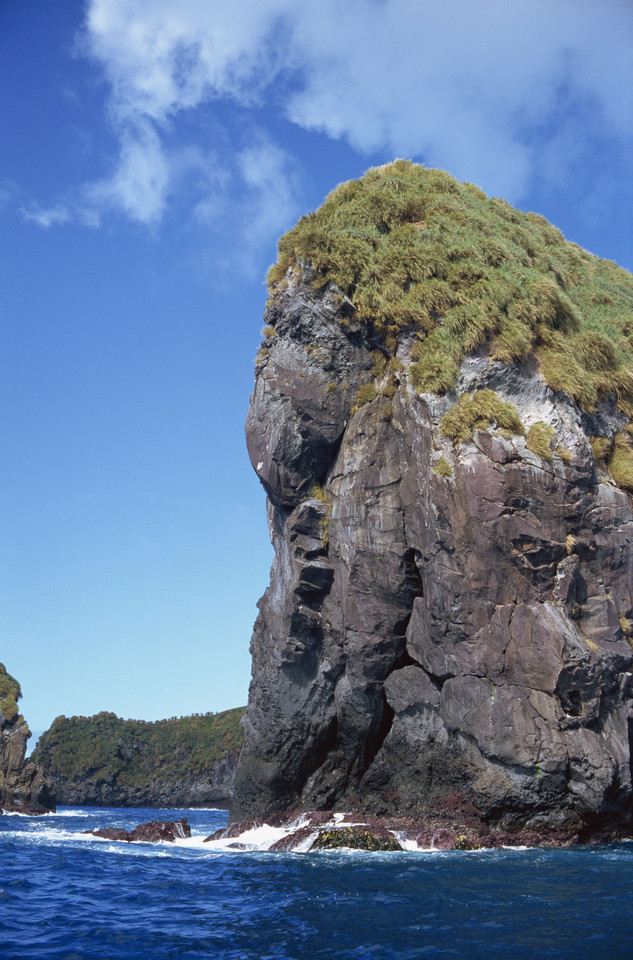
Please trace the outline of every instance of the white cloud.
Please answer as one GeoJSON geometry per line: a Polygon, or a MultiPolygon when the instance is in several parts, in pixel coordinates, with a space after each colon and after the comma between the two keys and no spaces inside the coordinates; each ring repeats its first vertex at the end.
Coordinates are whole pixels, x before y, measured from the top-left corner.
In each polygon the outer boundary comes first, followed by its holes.
{"type": "Polygon", "coordinates": [[[115,172],[110,178],[91,185],[85,189],[85,198],[88,204],[98,209],[119,208],[133,220],[149,225],[157,223],[160,219],[166,203],[170,186],[170,165],[162,146],[158,132],[146,121],[138,121],[134,128],[123,130],[120,135],[120,152],[115,172]]]}
{"type": "Polygon", "coordinates": [[[31,222],[44,229],[48,229],[52,226],[67,223],[72,219],[71,213],[66,205],[60,204],[49,207],[42,207],[36,204],[26,207],[20,207],[20,213],[24,219],[31,222]]]}
{"type": "Polygon", "coordinates": [[[292,205],[292,182],[280,183],[288,169],[287,156],[264,135],[248,147],[227,142],[201,146],[189,129],[183,133],[179,122],[197,110],[211,111],[219,100],[247,107],[267,103],[298,126],[347,140],[356,150],[423,159],[511,200],[518,200],[536,176],[560,181],[583,159],[597,134],[612,139],[616,149],[630,149],[633,141],[633,6],[626,0],[444,0],[242,0],[239,6],[224,0],[89,0],[81,50],[104,70],[110,89],[109,120],[119,141],[119,156],[112,176],[86,189],[85,201],[96,213],[113,208],[146,225],[156,224],[184,181],[197,185],[190,209],[196,218],[213,225],[223,207],[222,188],[239,188],[250,206],[253,236],[275,231],[292,205]]]}
{"type": "Polygon", "coordinates": [[[243,208],[243,214],[248,225],[248,234],[252,245],[257,246],[272,236],[276,236],[289,225],[288,221],[293,217],[295,210],[294,191],[294,178],[288,156],[278,147],[260,135],[253,144],[240,151],[237,156],[237,165],[246,190],[243,208]]]}
{"type": "Polygon", "coordinates": [[[261,130],[250,129],[248,139],[249,145],[237,150],[230,168],[218,161],[206,167],[206,189],[203,197],[196,205],[194,214],[199,223],[223,233],[221,246],[212,252],[216,275],[238,262],[242,274],[256,274],[262,269],[259,260],[260,250],[292,225],[298,214],[296,198],[296,176],[292,159],[261,130]]]}

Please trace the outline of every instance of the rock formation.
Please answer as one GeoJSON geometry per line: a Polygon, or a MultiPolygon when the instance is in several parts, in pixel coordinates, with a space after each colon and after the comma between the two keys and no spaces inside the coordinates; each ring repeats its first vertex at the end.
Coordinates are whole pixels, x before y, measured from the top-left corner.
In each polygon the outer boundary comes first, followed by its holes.
{"type": "Polygon", "coordinates": [[[107,711],[92,717],[58,717],[40,739],[32,757],[42,766],[54,786],[59,803],[70,805],[147,807],[158,808],[228,806],[231,799],[237,759],[243,738],[240,723],[243,707],[215,714],[199,715],[155,722],[124,720],[107,711]]]}
{"type": "MultiPolygon", "coordinates": [[[[260,353],[246,429],[250,459],[265,489],[275,559],[252,639],[252,679],[231,817],[265,817],[291,809],[346,809],[431,816],[446,805],[476,810],[483,823],[500,830],[561,829],[584,835],[632,820],[633,512],[630,480],[617,457],[630,457],[630,370],[620,360],[633,304],[633,279],[622,270],[612,301],[629,304],[609,335],[585,331],[573,276],[554,265],[554,247],[593,276],[602,262],[546,232],[553,229],[477,192],[477,204],[500,218],[498,247],[511,230],[522,230],[533,253],[516,256],[517,293],[507,294],[496,317],[471,337],[472,318],[463,323],[450,377],[433,381],[419,371],[419,357],[468,310],[475,316],[474,286],[499,281],[511,255],[473,274],[473,253],[453,258],[433,291],[450,299],[427,310],[425,324],[409,315],[387,324],[359,305],[368,294],[357,279],[348,285],[307,247],[321,227],[315,219],[285,244],[267,308],[267,338],[260,353]],[[551,260],[530,237],[540,229],[551,260]],[[558,360],[568,372],[569,384],[556,381],[558,360]],[[585,368],[578,359],[581,337],[587,345],[585,368]],[[458,261],[462,287],[450,279],[458,261]],[[521,331],[509,324],[522,310],[521,331]],[[524,336],[521,348],[503,346],[524,336]],[[583,390],[571,382],[583,374],[583,390]]],[[[418,235],[462,204],[465,224],[475,187],[461,185],[436,191],[419,173],[427,209],[406,215],[418,235]]],[[[410,278],[401,283],[405,298],[431,280],[410,278]]],[[[332,197],[339,210],[352,193],[348,184],[332,197]]],[[[379,220],[375,244],[396,228],[379,220]]],[[[382,189],[378,174],[358,189],[382,189]]],[[[427,364],[436,372],[445,361],[434,354],[427,364]]]]}
{"type": "Polygon", "coordinates": [[[0,704],[0,809],[7,812],[17,812],[35,815],[55,810],[55,796],[50,782],[46,777],[41,767],[30,760],[25,760],[26,746],[31,733],[22,715],[18,713],[17,701],[21,695],[19,685],[6,671],[4,665],[0,664],[0,692],[2,696],[0,704]]]}
{"type": "Polygon", "coordinates": [[[93,835],[99,838],[127,842],[173,842],[178,839],[185,839],[191,837],[191,830],[186,817],[175,821],[152,821],[136,826],[132,831],[128,831],[123,828],[108,828],[84,831],[84,833],[93,835]]]}

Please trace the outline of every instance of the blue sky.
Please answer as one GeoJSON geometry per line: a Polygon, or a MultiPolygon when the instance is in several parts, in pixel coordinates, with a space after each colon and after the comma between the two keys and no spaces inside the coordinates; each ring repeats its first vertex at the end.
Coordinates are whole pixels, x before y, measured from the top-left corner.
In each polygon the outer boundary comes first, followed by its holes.
{"type": "Polygon", "coordinates": [[[245,0],[230,3],[211,0],[0,0],[0,211],[2,475],[0,479],[2,660],[23,685],[22,708],[33,730],[44,730],[56,716],[108,711],[148,720],[245,704],[251,664],[248,649],[257,600],[267,585],[271,554],[266,528],[264,497],[246,456],[243,431],[265,301],[263,280],[280,235],[340,182],[399,155],[440,167],[557,224],[569,240],[633,269],[633,8],[628,0],[443,0],[319,0],[245,0]]]}

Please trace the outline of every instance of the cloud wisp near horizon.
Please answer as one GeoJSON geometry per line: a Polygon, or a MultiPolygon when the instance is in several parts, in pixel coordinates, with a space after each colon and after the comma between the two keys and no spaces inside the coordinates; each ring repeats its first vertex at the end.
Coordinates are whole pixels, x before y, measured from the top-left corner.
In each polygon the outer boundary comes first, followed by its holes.
{"type": "Polygon", "coordinates": [[[23,214],[44,228],[75,221],[94,226],[113,212],[155,229],[174,206],[212,231],[229,216],[224,197],[241,196],[252,245],[271,238],[284,229],[298,212],[297,160],[272,129],[280,123],[345,142],[362,156],[406,157],[445,169],[517,204],[541,181],[545,189],[564,190],[570,177],[582,180],[598,150],[604,158],[604,176],[586,184],[587,204],[594,203],[611,171],[622,171],[633,146],[633,70],[630,57],[633,8],[619,0],[596,4],[589,0],[518,0],[510,6],[503,0],[488,0],[476,5],[459,0],[437,5],[406,0],[352,0],[343,6],[330,0],[243,0],[237,17],[234,5],[222,0],[201,4],[193,0],[88,0],[84,25],[76,40],[76,55],[88,59],[105,82],[104,119],[113,138],[103,177],[70,188],[65,196],[29,204],[23,214]]]}

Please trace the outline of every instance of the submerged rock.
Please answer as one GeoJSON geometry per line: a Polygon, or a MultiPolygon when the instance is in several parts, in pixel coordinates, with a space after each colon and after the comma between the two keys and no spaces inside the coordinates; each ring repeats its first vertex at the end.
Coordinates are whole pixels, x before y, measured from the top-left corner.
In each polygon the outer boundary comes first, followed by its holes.
{"type": "MultiPolygon", "coordinates": [[[[463,809],[475,809],[478,828],[580,837],[630,824],[633,796],[631,776],[633,584],[633,502],[625,479],[615,483],[594,438],[625,438],[629,416],[608,389],[585,407],[542,375],[551,353],[525,350],[522,361],[494,360],[487,339],[456,365],[453,384],[441,393],[421,392],[410,370],[427,337],[413,324],[385,329],[360,316],[345,291],[298,259],[273,289],[266,316],[270,335],[258,360],[246,431],[251,461],[267,493],[268,520],[275,558],[252,638],[252,678],[231,818],[267,817],[291,809],[357,808],[383,815],[414,815],[433,819],[451,796],[463,809]]],[[[534,302],[534,344],[545,333],[534,302]]],[[[439,328],[444,320],[439,307],[428,324],[439,328]]]]}

